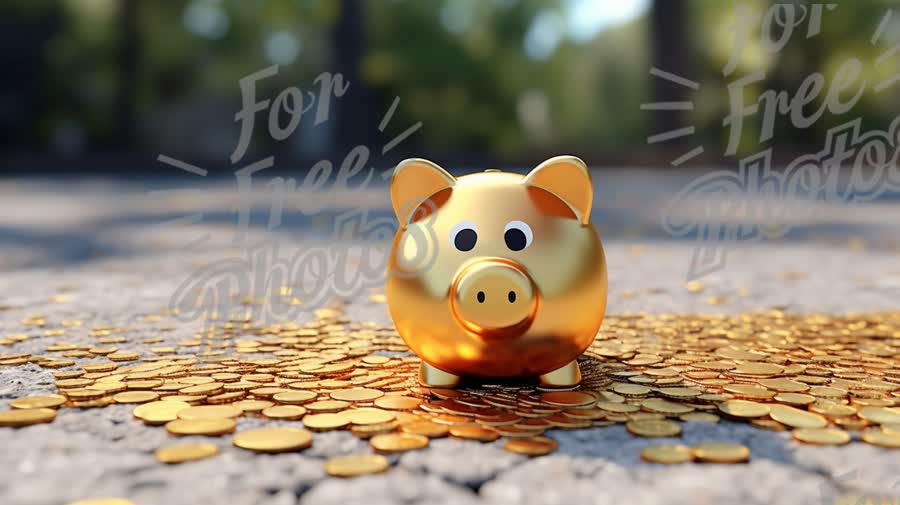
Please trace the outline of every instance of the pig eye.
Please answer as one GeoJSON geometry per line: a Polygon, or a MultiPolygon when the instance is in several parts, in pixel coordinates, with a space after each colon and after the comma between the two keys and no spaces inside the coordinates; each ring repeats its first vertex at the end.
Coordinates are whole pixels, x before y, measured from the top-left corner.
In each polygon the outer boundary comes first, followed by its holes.
{"type": "Polygon", "coordinates": [[[508,248],[513,251],[520,251],[525,249],[532,243],[533,237],[532,231],[528,224],[521,221],[512,221],[506,225],[504,232],[504,239],[508,248]]]}
{"type": "Polygon", "coordinates": [[[477,241],[477,228],[475,224],[470,222],[462,222],[455,226],[451,232],[450,237],[451,245],[457,249],[457,250],[465,252],[473,249],[477,241]]]}

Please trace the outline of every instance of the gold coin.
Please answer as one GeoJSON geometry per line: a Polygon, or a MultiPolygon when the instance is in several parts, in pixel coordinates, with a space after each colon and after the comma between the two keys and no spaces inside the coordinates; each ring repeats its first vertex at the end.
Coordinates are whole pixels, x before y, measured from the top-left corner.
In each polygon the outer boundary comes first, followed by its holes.
{"type": "Polygon", "coordinates": [[[193,419],[189,420],[183,419],[176,419],[165,424],[165,428],[170,434],[183,436],[192,435],[217,436],[231,433],[236,429],[236,424],[234,420],[229,418],[212,418],[208,419],[193,419]]]}
{"type": "Polygon", "coordinates": [[[421,435],[431,438],[439,438],[447,436],[449,433],[450,428],[446,425],[435,423],[429,420],[424,420],[401,424],[400,428],[402,432],[407,433],[421,435]]]}
{"type": "Polygon", "coordinates": [[[52,422],[56,418],[57,411],[49,408],[35,408],[33,409],[17,409],[4,412],[0,412],[0,427],[22,427],[35,424],[52,422]]]}
{"type": "Polygon", "coordinates": [[[113,396],[113,400],[117,403],[122,404],[141,403],[145,403],[157,400],[159,398],[159,394],[151,391],[129,391],[118,393],[113,396]]]}
{"type": "Polygon", "coordinates": [[[239,409],[246,413],[247,412],[252,413],[261,412],[266,409],[275,405],[273,402],[264,400],[243,400],[233,403],[231,406],[239,409]]]}
{"type": "Polygon", "coordinates": [[[753,426],[770,431],[781,432],[786,430],[786,427],[782,424],[776,421],[769,419],[754,419],[750,421],[753,426]]]}
{"type": "Polygon", "coordinates": [[[389,462],[385,457],[378,455],[353,455],[332,458],[327,461],[325,465],[325,470],[327,474],[335,477],[353,477],[363,475],[382,473],[388,470],[390,466],[389,462]]]}
{"type": "Polygon", "coordinates": [[[772,405],[770,409],[770,417],[774,420],[791,427],[796,428],[824,428],[829,424],[824,417],[814,413],[783,405],[772,405]]]}
{"type": "Polygon", "coordinates": [[[233,436],[233,444],[237,447],[263,453],[276,453],[297,451],[305,449],[312,445],[312,434],[307,430],[295,428],[264,428],[239,432],[233,436]]]}
{"type": "Polygon", "coordinates": [[[351,427],[351,433],[358,438],[364,439],[368,439],[377,434],[386,433],[393,431],[397,427],[397,423],[393,421],[387,423],[364,425],[355,425],[351,427]]]}
{"type": "Polygon", "coordinates": [[[892,407],[893,408],[883,407],[867,407],[869,406],[860,408],[858,413],[859,417],[876,424],[895,424],[900,423],[900,408],[892,407]]]}
{"type": "Polygon", "coordinates": [[[379,398],[375,399],[374,404],[377,407],[389,410],[413,410],[422,403],[421,399],[404,396],[384,396],[379,398]]]}
{"type": "Polygon", "coordinates": [[[809,405],[815,402],[816,398],[811,395],[800,393],[791,393],[786,392],[782,393],[779,393],[774,396],[774,400],[784,404],[802,406],[809,405]]]}
{"type": "Polygon", "coordinates": [[[395,415],[391,412],[373,408],[360,408],[346,411],[342,413],[349,419],[351,424],[357,425],[376,424],[386,423],[394,419],[395,415]]]}
{"type": "Polygon", "coordinates": [[[216,405],[223,404],[230,404],[235,401],[242,399],[246,394],[243,392],[225,392],[227,393],[222,393],[212,396],[206,398],[207,403],[216,405]]]}
{"type": "Polygon", "coordinates": [[[691,461],[693,460],[693,453],[690,448],[682,445],[656,445],[654,446],[649,446],[643,449],[640,454],[642,460],[652,463],[667,464],[679,464],[691,461]]]}
{"type": "Polygon", "coordinates": [[[717,405],[720,411],[729,416],[739,418],[753,418],[762,417],[768,415],[770,411],[770,407],[766,405],[746,400],[729,400],[717,405]]]}
{"type": "Polygon", "coordinates": [[[843,445],[849,443],[851,439],[850,435],[844,431],[836,429],[824,428],[799,428],[792,431],[793,438],[803,443],[822,445],[843,445]]]}
{"type": "Polygon", "coordinates": [[[743,463],[749,461],[750,456],[750,452],[748,448],[742,445],[727,443],[705,443],[693,447],[692,451],[695,459],[702,462],[717,463],[743,463]]]}
{"type": "Polygon", "coordinates": [[[638,412],[641,408],[639,406],[630,404],[623,403],[607,402],[599,402],[595,407],[604,411],[609,412],[623,414],[638,412]]]}
{"type": "Polygon", "coordinates": [[[267,409],[262,410],[262,415],[263,415],[271,419],[282,420],[296,420],[302,418],[306,413],[306,409],[300,406],[292,405],[279,405],[266,408],[267,409]]]}
{"type": "Polygon", "coordinates": [[[695,409],[689,406],[658,398],[651,398],[641,402],[641,406],[646,409],[652,411],[670,415],[679,415],[688,413],[693,411],[695,409]]]}
{"type": "Polygon", "coordinates": [[[845,398],[848,394],[847,390],[833,387],[823,386],[815,386],[810,388],[809,393],[811,395],[824,398],[837,399],[845,398]]]}
{"type": "Polygon", "coordinates": [[[775,392],[762,387],[746,384],[730,384],[723,387],[726,392],[731,393],[738,397],[743,398],[766,400],[770,399],[775,396],[775,392]]]}
{"type": "Polygon", "coordinates": [[[630,384],[619,384],[612,388],[614,392],[623,396],[630,397],[644,396],[650,393],[652,390],[648,387],[640,385],[630,384]]]}
{"type": "Polygon", "coordinates": [[[163,463],[170,464],[174,464],[205,459],[216,455],[219,451],[216,445],[201,443],[199,444],[185,444],[168,446],[156,450],[154,454],[157,460],[163,463]]]}
{"type": "Polygon", "coordinates": [[[59,395],[50,395],[46,396],[38,396],[21,398],[14,400],[9,403],[9,406],[14,409],[54,408],[62,405],[67,401],[66,397],[59,395]]]}
{"type": "Polygon", "coordinates": [[[429,438],[425,436],[411,433],[389,433],[376,435],[370,439],[370,446],[377,452],[387,454],[402,452],[413,450],[421,449],[429,445],[429,438]]]}
{"type": "Polygon", "coordinates": [[[189,403],[179,401],[163,400],[140,405],[133,410],[133,415],[149,425],[160,425],[176,419],[179,411],[190,407],[189,403]]]}
{"type": "Polygon", "coordinates": [[[224,383],[218,382],[212,382],[210,383],[200,384],[186,387],[179,390],[179,394],[192,395],[214,395],[224,389],[224,383]]]}
{"type": "Polygon", "coordinates": [[[79,388],[90,386],[95,383],[93,380],[81,378],[74,378],[72,379],[67,379],[57,380],[55,383],[56,387],[60,389],[79,388]]]}
{"type": "Polygon", "coordinates": [[[589,405],[597,402],[597,398],[593,395],[587,392],[579,391],[560,391],[556,392],[549,392],[540,394],[540,400],[545,403],[552,405],[567,407],[573,407],[589,405]]]}
{"type": "Polygon", "coordinates": [[[677,399],[685,399],[697,397],[702,394],[702,391],[698,389],[690,387],[665,387],[663,388],[659,388],[658,392],[664,396],[677,399]]]}
{"type": "Polygon", "coordinates": [[[720,420],[719,416],[711,413],[701,412],[691,412],[679,416],[679,419],[685,422],[715,423],[718,423],[720,420]]]}
{"type": "Polygon", "coordinates": [[[678,436],[681,432],[680,426],[676,423],[668,420],[645,419],[630,421],[626,423],[626,429],[632,434],[644,437],[671,437],[678,436]]]}
{"type": "Polygon", "coordinates": [[[454,426],[450,428],[449,432],[452,437],[463,439],[474,440],[482,442],[492,442],[500,438],[500,436],[496,431],[479,426],[454,426]]]}
{"type": "Polygon", "coordinates": [[[820,401],[810,406],[809,409],[813,412],[823,415],[830,418],[851,416],[857,413],[857,409],[851,406],[827,402],[829,401],[820,401]]]}
{"type": "Polygon", "coordinates": [[[728,373],[744,375],[761,375],[770,376],[779,374],[783,372],[784,368],[779,365],[770,363],[754,362],[747,362],[739,365],[728,373]]]}
{"type": "Polygon", "coordinates": [[[364,388],[353,388],[342,390],[332,391],[329,395],[335,400],[354,402],[362,402],[371,401],[381,397],[385,394],[382,391],[364,388]]]}
{"type": "Polygon", "coordinates": [[[350,424],[350,419],[342,413],[315,413],[308,414],[302,419],[303,426],[311,430],[318,431],[325,431],[339,429],[344,427],[350,424]]]}
{"type": "Polygon", "coordinates": [[[510,439],[505,443],[503,447],[506,451],[529,456],[541,456],[554,452],[558,447],[558,443],[552,439],[538,436],[539,437],[527,437],[510,439]]]}
{"type": "Polygon", "coordinates": [[[309,403],[304,405],[310,412],[323,413],[330,413],[339,412],[344,410],[351,406],[351,402],[336,400],[322,400],[309,403]]]}
{"type": "Polygon", "coordinates": [[[311,391],[287,391],[275,394],[272,398],[274,401],[285,404],[300,405],[314,400],[317,396],[317,394],[311,391]]]}
{"type": "Polygon", "coordinates": [[[244,412],[240,409],[229,405],[206,405],[202,406],[194,406],[178,411],[178,419],[191,420],[216,419],[229,419],[238,417],[244,412]]]}
{"type": "Polygon", "coordinates": [[[768,389],[780,392],[793,393],[801,393],[809,390],[810,386],[799,382],[784,378],[774,378],[770,379],[758,379],[757,382],[762,386],[768,389]]]}
{"type": "Polygon", "coordinates": [[[868,429],[862,433],[861,438],[866,443],[886,448],[896,449],[900,448],[900,434],[877,429],[868,429]]]}

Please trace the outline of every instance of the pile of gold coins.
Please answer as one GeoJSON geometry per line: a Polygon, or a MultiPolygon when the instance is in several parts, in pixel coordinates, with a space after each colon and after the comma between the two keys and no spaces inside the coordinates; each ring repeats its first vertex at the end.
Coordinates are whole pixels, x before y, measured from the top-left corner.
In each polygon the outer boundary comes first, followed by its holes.
{"type": "MultiPolygon", "coordinates": [[[[383,456],[427,447],[431,438],[450,437],[486,443],[501,439],[507,451],[532,456],[546,455],[558,447],[544,432],[623,424],[629,433],[641,437],[679,438],[682,423],[717,423],[722,418],[747,422],[760,429],[791,432],[798,444],[839,445],[856,440],[886,448],[900,447],[900,312],[843,316],[789,315],[776,311],[731,315],[626,315],[609,317],[581,363],[585,382],[573,390],[542,390],[530,381],[474,383],[456,390],[425,388],[417,383],[418,358],[410,355],[392,327],[349,320],[340,309],[319,309],[311,322],[261,326],[245,318],[210,320],[202,332],[167,347],[162,337],[134,339],[127,328],[109,327],[82,328],[77,320],[52,323],[39,314],[22,321],[32,334],[8,335],[0,343],[13,344],[32,338],[53,338],[44,355],[0,354],[0,366],[36,365],[54,370],[58,394],[16,399],[0,417],[0,426],[15,427],[53,421],[59,408],[86,409],[133,403],[135,421],[167,430],[173,437],[189,435],[231,436],[234,447],[264,453],[300,451],[314,444],[314,432],[342,429],[370,442],[371,453],[331,459],[325,467],[328,474],[345,477],[387,471],[390,462],[383,456]],[[271,427],[236,432],[238,417],[252,417],[283,421],[271,427]],[[85,331],[96,343],[78,346],[64,341],[67,332],[85,331]]],[[[738,463],[750,460],[748,448],[722,441],[693,447],[666,445],[647,447],[640,457],[658,463],[712,462],[738,463]]],[[[214,444],[174,444],[156,451],[159,461],[170,464],[212,457],[219,452],[214,444]]],[[[147,316],[161,334],[175,330],[163,316],[147,316]]]]}

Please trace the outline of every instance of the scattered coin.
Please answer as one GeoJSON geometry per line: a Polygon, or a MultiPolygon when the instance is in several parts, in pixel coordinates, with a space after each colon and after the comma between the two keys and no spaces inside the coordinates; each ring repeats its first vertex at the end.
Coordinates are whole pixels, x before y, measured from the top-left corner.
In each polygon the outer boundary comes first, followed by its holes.
{"type": "Polygon", "coordinates": [[[728,400],[718,405],[720,411],[729,416],[737,418],[754,418],[763,417],[769,414],[771,408],[767,405],[745,400],[728,400]]]}
{"type": "Polygon", "coordinates": [[[874,407],[864,407],[859,410],[859,417],[868,421],[878,424],[896,424],[900,423],[900,408],[874,407]]]}
{"type": "Polygon", "coordinates": [[[294,428],[263,428],[244,431],[234,434],[233,443],[236,447],[263,453],[275,453],[299,451],[312,446],[312,434],[306,430],[294,428]]]}
{"type": "Polygon", "coordinates": [[[798,428],[825,428],[828,424],[826,419],[820,415],[792,407],[781,405],[772,405],[770,411],[770,417],[774,420],[791,427],[798,428]]]}
{"type": "Polygon", "coordinates": [[[649,446],[643,449],[640,454],[642,460],[652,463],[667,464],[678,464],[692,461],[694,456],[692,450],[688,447],[680,445],[656,445],[654,446],[649,446]]]}
{"type": "Polygon", "coordinates": [[[890,432],[877,429],[868,429],[863,432],[861,438],[866,443],[882,447],[895,449],[900,448],[900,434],[894,432],[890,432]]]}
{"type": "Polygon", "coordinates": [[[240,409],[229,405],[208,405],[204,406],[194,406],[178,411],[178,418],[186,420],[221,419],[229,419],[238,417],[244,412],[240,409]]]}
{"type": "Polygon", "coordinates": [[[391,421],[395,418],[395,414],[393,412],[372,408],[357,408],[359,409],[349,410],[343,413],[349,420],[351,424],[357,425],[376,424],[382,424],[391,421]]]}
{"type": "Polygon", "coordinates": [[[547,404],[568,407],[573,407],[589,405],[597,402],[597,398],[593,395],[587,392],[575,391],[558,391],[552,392],[542,393],[540,397],[541,401],[547,404]]]}
{"type": "Polygon", "coordinates": [[[375,399],[374,404],[377,407],[390,410],[412,410],[419,406],[422,402],[420,399],[406,396],[385,396],[375,399]]]}
{"type": "Polygon", "coordinates": [[[59,395],[49,395],[47,396],[39,396],[19,398],[10,402],[9,406],[14,409],[26,409],[49,408],[54,408],[63,405],[66,401],[66,397],[59,395]]]}
{"type": "Polygon", "coordinates": [[[280,405],[266,408],[260,413],[268,418],[278,420],[297,420],[302,418],[306,413],[306,409],[300,406],[292,405],[280,405]]]}
{"type": "Polygon", "coordinates": [[[316,414],[308,414],[302,418],[303,426],[311,430],[318,431],[327,431],[342,428],[350,424],[350,419],[346,416],[339,413],[320,413],[316,414]]]}
{"type": "Polygon", "coordinates": [[[718,423],[720,420],[719,416],[711,413],[701,412],[690,412],[679,416],[679,419],[685,422],[715,423],[718,423]]]}
{"type": "Polygon", "coordinates": [[[316,393],[309,391],[287,391],[283,392],[277,393],[271,397],[274,401],[285,404],[300,405],[311,401],[318,397],[316,393]]]}
{"type": "Polygon", "coordinates": [[[698,461],[712,463],[741,463],[749,461],[750,455],[749,449],[742,445],[727,443],[705,443],[693,447],[693,452],[694,458],[698,461]]]}
{"type": "Polygon", "coordinates": [[[201,444],[185,444],[168,446],[156,450],[154,454],[157,460],[163,463],[174,464],[204,459],[217,455],[219,451],[216,445],[200,443],[201,444]]]}
{"type": "Polygon", "coordinates": [[[450,430],[449,426],[436,423],[429,420],[421,420],[423,421],[418,421],[402,424],[400,430],[406,433],[421,435],[431,438],[439,438],[447,436],[450,430]]]}
{"type": "Polygon", "coordinates": [[[429,445],[429,438],[425,436],[411,433],[389,433],[376,435],[370,439],[370,444],[374,450],[380,453],[388,454],[421,449],[429,445]]]}
{"type": "Polygon", "coordinates": [[[57,415],[57,411],[49,408],[34,408],[32,409],[17,409],[4,412],[0,412],[0,427],[22,427],[42,423],[52,422],[57,415]]]}
{"type": "Polygon", "coordinates": [[[675,422],[664,420],[648,419],[630,421],[626,423],[626,429],[631,433],[643,437],[671,437],[678,436],[681,432],[680,426],[675,422]]]}
{"type": "Polygon", "coordinates": [[[325,465],[325,470],[328,475],[339,477],[353,477],[363,475],[382,473],[388,470],[390,466],[389,462],[385,457],[378,455],[353,455],[337,457],[328,460],[325,465]]]}
{"type": "Polygon", "coordinates": [[[540,456],[548,454],[554,451],[558,448],[558,443],[550,438],[542,437],[526,437],[524,438],[516,438],[508,440],[503,447],[506,451],[529,456],[540,456]]]}
{"type": "Polygon", "coordinates": [[[147,403],[137,406],[133,411],[133,416],[140,419],[149,425],[160,425],[177,419],[178,412],[189,407],[189,403],[178,401],[167,400],[147,403]]]}
{"type": "Polygon", "coordinates": [[[218,436],[231,433],[235,430],[236,424],[234,420],[229,418],[213,418],[209,419],[193,419],[189,420],[183,419],[176,419],[165,424],[166,429],[170,434],[183,436],[192,435],[218,436]]]}
{"type": "Polygon", "coordinates": [[[500,435],[494,430],[478,426],[454,426],[449,429],[449,432],[452,437],[464,439],[475,440],[483,442],[492,442],[500,438],[500,435]]]}
{"type": "Polygon", "coordinates": [[[352,389],[345,389],[331,392],[330,395],[333,399],[337,400],[353,402],[362,402],[374,400],[383,396],[383,392],[375,389],[359,388],[354,388],[352,389]]]}
{"type": "Polygon", "coordinates": [[[159,397],[158,393],[147,391],[130,391],[118,393],[113,396],[113,400],[117,403],[123,404],[136,403],[145,403],[157,400],[159,397]]]}
{"type": "Polygon", "coordinates": [[[792,434],[795,439],[801,442],[812,444],[825,445],[843,445],[849,443],[851,438],[845,431],[837,429],[825,428],[800,428],[793,430],[792,434]]]}

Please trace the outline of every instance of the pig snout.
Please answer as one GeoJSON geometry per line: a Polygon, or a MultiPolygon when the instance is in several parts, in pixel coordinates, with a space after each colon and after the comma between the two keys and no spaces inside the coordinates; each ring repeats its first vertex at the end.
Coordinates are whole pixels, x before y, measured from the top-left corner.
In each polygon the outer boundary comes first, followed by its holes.
{"type": "Polygon", "coordinates": [[[467,266],[461,271],[452,284],[450,301],[453,315],[458,323],[471,332],[483,337],[513,337],[521,335],[531,324],[536,313],[538,302],[538,293],[531,278],[519,264],[508,260],[488,258],[476,261],[467,266]]]}

